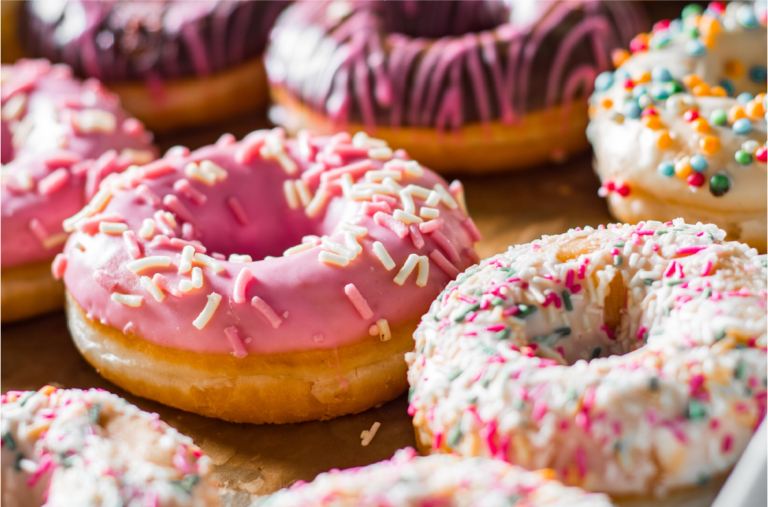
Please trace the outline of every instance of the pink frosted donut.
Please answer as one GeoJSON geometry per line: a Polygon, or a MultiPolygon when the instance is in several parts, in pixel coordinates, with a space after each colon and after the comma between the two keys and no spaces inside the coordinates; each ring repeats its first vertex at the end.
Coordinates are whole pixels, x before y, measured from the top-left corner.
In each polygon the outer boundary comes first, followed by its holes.
{"type": "Polygon", "coordinates": [[[2,211],[2,322],[16,320],[61,307],[63,286],[50,276],[50,261],[62,248],[67,236],[61,228],[62,220],[79,210],[95,192],[101,180],[110,173],[120,171],[133,164],[144,164],[156,158],[151,143],[152,137],[137,120],[129,117],[120,107],[119,101],[95,80],[81,82],[72,78],[70,67],[52,64],[43,60],[24,60],[12,66],[2,66],[2,183],[0,200],[2,211]]]}
{"type": "Polygon", "coordinates": [[[193,152],[175,147],[162,159],[106,180],[92,202],[64,224],[73,233],[53,269],[67,284],[69,325],[77,347],[104,377],[137,394],[197,413],[242,422],[287,422],[326,418],[361,411],[394,398],[406,388],[404,353],[413,347],[412,332],[429,303],[457,273],[478,260],[472,245],[480,235],[465,211],[461,183],[455,182],[448,188],[440,177],[365,134],[319,137],[303,131],[296,140],[285,140],[283,130],[253,132],[239,143],[227,134],[216,144],[193,152]]]}

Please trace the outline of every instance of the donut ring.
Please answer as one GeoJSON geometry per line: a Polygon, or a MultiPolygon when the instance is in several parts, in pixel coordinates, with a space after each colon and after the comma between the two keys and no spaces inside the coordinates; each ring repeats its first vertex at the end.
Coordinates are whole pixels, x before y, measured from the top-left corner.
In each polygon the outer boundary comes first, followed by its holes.
{"type": "Polygon", "coordinates": [[[484,505],[502,505],[596,507],[609,507],[613,504],[606,496],[564,486],[551,478],[550,471],[529,472],[501,461],[481,458],[465,458],[455,455],[418,456],[411,447],[397,451],[391,459],[363,467],[322,473],[310,483],[299,482],[289,488],[257,500],[255,507],[316,507],[327,506],[348,507],[380,505],[449,505],[453,507],[466,507],[484,505]]]}
{"type": "Polygon", "coordinates": [[[328,135],[341,130],[364,130],[404,149],[427,166],[440,171],[486,172],[525,168],[550,161],[559,161],[588,147],[583,133],[587,123],[586,102],[594,76],[610,67],[609,50],[626,43],[634,33],[647,27],[643,10],[624,2],[514,2],[512,8],[505,2],[353,2],[344,9],[331,0],[320,2],[297,2],[285,10],[276,23],[265,58],[273,101],[272,120],[292,131],[305,127],[328,135]]]}
{"type": "Polygon", "coordinates": [[[469,456],[493,456],[527,468],[553,468],[565,483],[615,495],[648,495],[691,486],[729,471],[766,413],[766,258],[744,244],[723,241],[725,232],[712,225],[689,225],[679,219],[666,223],[654,222],[572,230],[560,236],[547,236],[485,260],[450,284],[424,317],[415,334],[416,352],[407,355],[411,388],[410,406],[420,450],[431,452],[457,452],[469,456]]]}
{"type": "Polygon", "coordinates": [[[596,160],[595,168],[602,181],[600,195],[607,198],[612,214],[623,222],[634,223],[646,219],[667,220],[681,216],[689,222],[715,223],[727,232],[729,239],[745,242],[765,253],[768,207],[766,169],[768,154],[766,147],[766,19],[765,4],[732,2],[723,11],[716,1],[703,13],[691,7],[686,9],[684,18],[665,24],[657,24],[653,32],[639,35],[633,46],[637,51],[615,72],[598,75],[591,100],[588,136],[593,144],[596,160]],[[699,38],[691,38],[691,30],[695,30],[699,38]]]}
{"type": "Polygon", "coordinates": [[[69,325],[76,345],[103,376],[134,393],[189,411],[239,422],[290,422],[328,418],[364,410],[397,397],[406,387],[404,353],[412,348],[411,334],[429,303],[458,272],[478,260],[472,245],[480,236],[464,210],[461,183],[455,182],[448,191],[442,178],[364,134],[318,137],[304,131],[297,140],[285,140],[283,130],[251,132],[241,143],[226,134],[217,144],[193,152],[177,147],[156,163],[127,171],[106,181],[93,201],[64,225],[72,234],[54,269],[67,286],[69,325]]]}
{"type": "Polygon", "coordinates": [[[71,69],[63,65],[53,65],[43,60],[23,60],[12,66],[2,65],[2,172],[0,202],[2,213],[2,322],[14,321],[60,308],[63,302],[63,285],[52,278],[50,271],[51,261],[62,248],[67,236],[60,223],[81,208],[95,192],[101,180],[112,172],[121,171],[133,164],[143,164],[155,159],[156,153],[151,144],[152,136],[139,121],[127,115],[114,95],[108,93],[97,80],[82,82],[72,79],[71,69]]]}
{"type": "Polygon", "coordinates": [[[219,506],[218,489],[210,474],[210,460],[191,440],[160,420],[158,415],[144,412],[117,396],[102,390],[57,389],[47,385],[38,391],[10,391],[2,395],[2,503],[10,506],[31,505],[81,506],[86,505],[156,505],[160,507],[183,506],[219,506]]]}

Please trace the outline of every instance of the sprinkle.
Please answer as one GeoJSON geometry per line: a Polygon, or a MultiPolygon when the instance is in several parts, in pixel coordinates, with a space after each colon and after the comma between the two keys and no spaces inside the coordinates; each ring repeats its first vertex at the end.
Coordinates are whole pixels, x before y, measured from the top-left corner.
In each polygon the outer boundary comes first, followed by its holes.
{"type": "Polygon", "coordinates": [[[234,350],[234,356],[237,358],[241,358],[246,357],[248,353],[244,346],[243,341],[236,326],[231,326],[224,329],[224,333],[227,338],[232,346],[234,350]]]}
{"type": "Polygon", "coordinates": [[[436,191],[431,191],[426,200],[425,203],[427,206],[434,207],[438,205],[440,203],[441,199],[441,194],[436,191]]]}
{"type": "Polygon", "coordinates": [[[222,298],[219,294],[213,292],[207,296],[207,302],[204,308],[197,318],[192,323],[197,329],[202,330],[208,323],[217,309],[222,298]]]}
{"type": "Polygon", "coordinates": [[[139,259],[142,255],[141,250],[135,236],[134,232],[130,230],[127,230],[122,233],[126,248],[129,254],[133,259],[139,259]]]}
{"type": "Polygon", "coordinates": [[[446,256],[448,260],[452,263],[456,263],[460,260],[460,256],[453,245],[441,232],[436,230],[429,236],[434,240],[446,256]]]}
{"type": "Polygon", "coordinates": [[[424,172],[423,170],[417,161],[406,161],[404,165],[404,169],[405,173],[411,176],[415,177],[419,177],[423,176],[424,172]]]}
{"type": "Polygon", "coordinates": [[[191,245],[187,245],[183,247],[180,260],[179,269],[179,273],[182,274],[189,272],[192,268],[192,263],[194,256],[196,252],[194,247],[191,245]]]}
{"type": "Polygon", "coordinates": [[[146,276],[142,276],[140,279],[140,284],[153,296],[156,301],[161,302],[165,299],[165,295],[161,288],[153,282],[150,278],[146,276]]]}
{"type": "Polygon", "coordinates": [[[263,131],[256,131],[245,137],[234,154],[234,159],[237,163],[242,164],[250,163],[254,159],[261,149],[265,142],[266,133],[263,131]]]}
{"type": "Polygon", "coordinates": [[[190,178],[201,182],[209,186],[215,185],[216,180],[216,174],[209,172],[205,172],[200,169],[199,165],[194,162],[189,162],[185,167],[184,172],[186,176],[190,178]]]}
{"type": "Polygon", "coordinates": [[[391,215],[379,211],[375,213],[373,217],[375,222],[380,225],[388,228],[394,232],[399,237],[403,239],[408,236],[409,232],[408,227],[401,221],[396,219],[391,215]]]}
{"type": "Polygon", "coordinates": [[[198,267],[194,267],[191,272],[191,280],[182,279],[179,283],[179,290],[182,292],[189,292],[194,289],[198,289],[202,288],[204,280],[202,270],[198,267]]]}
{"type": "Polygon", "coordinates": [[[444,222],[441,218],[436,218],[419,224],[419,231],[425,234],[430,234],[437,230],[438,230],[442,227],[444,222]]]}
{"type": "Polygon", "coordinates": [[[246,296],[246,290],[249,282],[254,279],[253,273],[249,269],[244,267],[240,272],[236,278],[233,290],[233,301],[236,303],[244,303],[247,301],[246,296]]]}
{"type": "Polygon", "coordinates": [[[355,259],[357,255],[356,249],[354,250],[347,247],[336,242],[326,236],[322,238],[322,246],[331,252],[339,255],[345,257],[351,261],[355,259]]]}
{"type": "Polygon", "coordinates": [[[301,202],[302,206],[306,208],[310,204],[312,200],[312,196],[309,188],[307,184],[301,179],[296,179],[294,183],[298,196],[301,202]]]}
{"type": "Polygon", "coordinates": [[[379,160],[390,160],[393,155],[393,150],[388,147],[379,147],[377,148],[373,148],[369,149],[368,154],[367,152],[368,158],[379,160]]]}
{"type": "Polygon", "coordinates": [[[143,238],[148,239],[154,235],[155,231],[155,223],[153,219],[149,218],[145,218],[142,223],[142,225],[139,231],[139,235],[143,238]]]}
{"type": "Polygon", "coordinates": [[[168,256],[150,256],[128,262],[125,266],[134,273],[137,273],[146,269],[154,268],[167,267],[171,265],[172,259],[168,256]]]}
{"type": "Polygon", "coordinates": [[[406,189],[402,189],[399,193],[400,198],[403,205],[403,211],[407,214],[412,215],[415,211],[415,205],[411,193],[406,189]]]}
{"type": "Polygon", "coordinates": [[[290,256],[311,249],[314,245],[310,243],[303,243],[287,249],[283,252],[283,256],[290,256]]]}
{"type": "Polygon", "coordinates": [[[368,446],[376,434],[378,430],[381,425],[380,422],[374,422],[370,430],[362,432],[361,436],[362,440],[361,445],[364,446],[368,446]]]}
{"type": "Polygon", "coordinates": [[[439,183],[434,185],[434,190],[438,192],[442,200],[446,206],[450,209],[455,209],[459,206],[454,199],[444,186],[439,183]]]}
{"type": "Polygon", "coordinates": [[[440,213],[439,209],[428,207],[421,207],[419,212],[419,216],[424,219],[428,220],[438,218],[440,213]]]}
{"type": "Polygon", "coordinates": [[[227,178],[228,174],[224,169],[212,161],[207,159],[200,162],[199,166],[200,170],[206,173],[214,175],[217,181],[222,181],[227,178]]]}
{"type": "Polygon", "coordinates": [[[55,280],[60,280],[63,276],[67,266],[67,256],[62,253],[58,253],[55,257],[52,263],[52,274],[55,280]]]}
{"type": "Polygon", "coordinates": [[[388,252],[382,243],[376,240],[373,245],[372,249],[374,253],[379,259],[387,271],[391,271],[396,265],[388,252]]]}
{"type": "Polygon", "coordinates": [[[410,213],[398,209],[394,211],[392,216],[396,219],[406,224],[410,224],[414,223],[418,224],[423,222],[423,219],[410,213]]]}
{"type": "Polygon", "coordinates": [[[38,183],[38,192],[42,195],[50,195],[63,188],[69,180],[69,171],[63,168],[61,168],[54,171],[42,179],[38,183]]]}
{"type": "Polygon", "coordinates": [[[377,328],[378,326],[379,336],[381,341],[386,341],[390,340],[392,336],[390,328],[387,319],[379,319],[376,323],[377,328]]]}
{"type": "Polygon", "coordinates": [[[412,223],[409,227],[410,235],[415,248],[420,250],[425,244],[423,237],[417,225],[412,223]]]}
{"type": "Polygon", "coordinates": [[[352,224],[348,222],[341,222],[340,227],[342,230],[347,231],[352,233],[358,237],[365,237],[368,233],[368,229],[364,227],[352,224]]]}
{"type": "Polygon", "coordinates": [[[295,210],[299,208],[299,202],[293,180],[288,179],[283,182],[283,188],[287,203],[290,209],[295,210]]]}
{"type": "Polygon", "coordinates": [[[143,300],[143,296],[133,295],[128,295],[115,292],[111,294],[111,300],[118,303],[128,306],[133,307],[139,307],[143,300]]]}
{"type": "Polygon", "coordinates": [[[397,275],[394,279],[394,282],[399,285],[403,285],[406,280],[411,273],[419,262],[419,256],[416,254],[410,254],[406,261],[397,275]]]}
{"type": "Polygon", "coordinates": [[[419,268],[418,275],[416,281],[416,285],[420,287],[425,287],[428,281],[429,271],[429,258],[426,256],[419,256],[419,260],[418,264],[419,268]]]}
{"type": "Polygon", "coordinates": [[[229,258],[228,259],[229,262],[238,263],[248,263],[252,262],[252,260],[251,256],[246,254],[244,255],[234,254],[230,254],[229,258]]]}
{"type": "Polygon", "coordinates": [[[282,324],[282,319],[264,300],[257,296],[254,296],[251,301],[251,305],[263,315],[272,326],[272,327],[276,329],[282,324]]]}
{"type": "Polygon", "coordinates": [[[458,269],[451,263],[446,258],[439,250],[436,249],[431,252],[429,257],[444,271],[446,272],[451,279],[454,279],[459,273],[458,269]]]}
{"type": "Polygon", "coordinates": [[[99,224],[99,231],[106,234],[115,235],[121,235],[128,230],[127,224],[102,221],[99,224]]]}
{"type": "Polygon", "coordinates": [[[482,240],[482,235],[472,219],[468,216],[462,223],[463,227],[469,232],[470,236],[474,240],[472,241],[478,242],[482,240]]]}
{"type": "Polygon", "coordinates": [[[403,175],[400,171],[390,170],[372,170],[365,173],[365,180],[373,182],[380,182],[389,177],[395,180],[401,180],[403,175]]]}
{"type": "Polygon", "coordinates": [[[157,273],[153,276],[152,280],[157,286],[169,293],[175,297],[181,297],[181,292],[176,288],[172,286],[167,278],[163,274],[157,273]]]}
{"type": "Polygon", "coordinates": [[[219,274],[225,270],[222,264],[215,259],[211,257],[201,253],[194,253],[194,261],[198,263],[202,264],[207,267],[214,271],[215,273],[219,274]]]}
{"type": "Polygon", "coordinates": [[[306,215],[310,218],[313,218],[317,216],[323,208],[329,196],[328,192],[322,187],[320,187],[310,203],[306,206],[305,211],[306,215]]]}
{"type": "Polygon", "coordinates": [[[236,197],[232,196],[227,199],[227,204],[230,210],[235,217],[238,222],[242,225],[248,225],[249,221],[248,217],[241,203],[236,197]]]}
{"type": "Polygon", "coordinates": [[[353,251],[355,255],[355,257],[363,251],[362,246],[358,243],[357,238],[352,232],[346,231],[344,234],[346,248],[347,248],[353,251]]]}
{"type": "Polygon", "coordinates": [[[321,251],[318,257],[319,260],[327,264],[332,264],[340,266],[345,266],[349,264],[349,257],[343,256],[325,251],[321,251]]]}
{"type": "Polygon", "coordinates": [[[197,205],[203,205],[207,200],[207,196],[195,189],[187,179],[182,178],[175,182],[173,188],[182,195],[197,205]]]}
{"type": "Polygon", "coordinates": [[[373,317],[373,313],[368,304],[355,285],[350,283],[351,284],[346,285],[344,289],[345,293],[360,314],[362,318],[367,320],[373,317]]]}
{"type": "Polygon", "coordinates": [[[72,110],[72,126],[78,134],[89,134],[93,133],[108,134],[115,132],[117,121],[115,115],[107,111],[96,109],[85,109],[78,112],[72,110]]]}

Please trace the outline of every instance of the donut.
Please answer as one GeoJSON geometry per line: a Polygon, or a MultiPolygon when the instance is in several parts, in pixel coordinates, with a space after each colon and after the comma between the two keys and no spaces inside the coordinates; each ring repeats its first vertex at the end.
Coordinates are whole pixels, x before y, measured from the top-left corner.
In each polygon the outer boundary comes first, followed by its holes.
{"type": "Polygon", "coordinates": [[[38,391],[9,391],[1,396],[2,460],[2,503],[11,507],[32,506],[134,505],[173,506],[219,506],[218,489],[210,474],[211,462],[191,440],[160,420],[158,415],[144,412],[120,397],[102,390],[58,389],[52,386],[46,386],[38,391]]]}
{"type": "Polygon", "coordinates": [[[27,2],[20,18],[20,32],[26,51],[31,55],[69,64],[79,76],[98,78],[121,97],[125,107],[158,133],[196,125],[206,125],[257,111],[265,105],[267,94],[266,77],[261,56],[272,24],[285,3],[280,1],[225,1],[221,0],[169,1],[156,0],[139,2],[116,0],[94,2],[87,0],[68,0],[59,2],[27,2]]]}
{"type": "Polygon", "coordinates": [[[297,482],[292,487],[258,499],[253,507],[312,507],[329,506],[344,507],[432,505],[458,507],[505,505],[564,507],[609,507],[613,505],[605,495],[589,493],[574,487],[567,487],[552,479],[550,471],[545,470],[530,472],[502,461],[483,458],[463,458],[457,455],[418,456],[412,448],[398,450],[391,459],[367,466],[340,471],[336,470],[321,474],[311,483],[297,482]]]}
{"type": "Polygon", "coordinates": [[[172,148],[163,159],[106,180],[92,202],[64,224],[73,232],[53,268],[66,284],[69,327],[77,347],[104,377],[135,394],[192,412],[237,422],[278,423],[323,419],[361,411],[393,399],[406,389],[404,353],[413,347],[412,332],[433,298],[462,270],[479,260],[472,245],[481,235],[465,211],[461,183],[447,185],[439,176],[366,134],[321,137],[303,131],[297,139],[285,139],[282,129],[255,131],[238,143],[228,134],[215,144],[190,153],[184,148],[172,148]]]}
{"type": "Polygon", "coordinates": [[[298,1],[283,12],[273,29],[265,59],[273,102],[272,119],[290,130],[307,127],[328,134],[343,130],[364,130],[406,150],[425,165],[441,171],[485,172],[524,168],[551,160],[559,161],[589,146],[583,133],[587,124],[586,102],[595,76],[610,67],[609,51],[646,27],[643,11],[625,2],[515,2],[511,11],[506,3],[498,1],[390,2],[336,2],[298,1]]]}
{"type": "Polygon", "coordinates": [[[97,80],[81,82],[71,77],[71,69],[64,65],[53,65],[43,60],[24,60],[12,66],[2,66],[2,171],[0,175],[0,206],[2,213],[2,322],[14,321],[59,308],[63,305],[63,285],[51,277],[51,261],[62,249],[67,237],[61,226],[61,221],[76,212],[91,198],[102,179],[112,172],[121,171],[133,164],[144,164],[156,158],[151,135],[140,122],[123,111],[117,98],[106,91],[97,80]]]}
{"type": "Polygon", "coordinates": [[[564,483],[621,497],[641,497],[681,492],[723,477],[735,463],[766,412],[766,257],[742,243],[724,241],[725,232],[712,225],[691,225],[678,218],[672,222],[646,222],[575,229],[511,248],[466,271],[435,300],[415,333],[416,351],[405,356],[409,366],[410,404],[418,445],[425,452],[457,452],[467,456],[495,457],[529,469],[553,468],[564,483]]]}
{"type": "Polygon", "coordinates": [[[588,134],[595,152],[595,169],[603,183],[599,195],[606,197],[612,214],[619,220],[631,223],[649,219],[664,220],[682,217],[691,222],[715,223],[727,232],[729,239],[745,242],[765,253],[767,224],[766,135],[766,4],[733,2],[723,8],[721,2],[713,2],[706,10],[694,4],[684,9],[682,19],[657,23],[651,33],[638,35],[631,45],[635,51],[616,71],[603,73],[595,81],[595,92],[591,99],[588,134]]]}

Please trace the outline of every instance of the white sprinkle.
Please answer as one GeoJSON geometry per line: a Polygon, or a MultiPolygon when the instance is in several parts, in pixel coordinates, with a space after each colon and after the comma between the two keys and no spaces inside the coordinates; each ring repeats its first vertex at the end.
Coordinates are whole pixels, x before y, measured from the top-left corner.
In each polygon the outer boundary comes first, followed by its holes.
{"type": "Polygon", "coordinates": [[[379,422],[374,422],[370,430],[368,431],[364,431],[360,438],[364,438],[361,443],[362,446],[367,446],[371,442],[378,430],[381,425],[379,422]]]}
{"type": "Polygon", "coordinates": [[[388,189],[390,193],[395,194],[399,193],[402,188],[393,178],[387,177],[381,183],[388,189]]]}
{"type": "Polygon", "coordinates": [[[317,192],[314,197],[304,210],[306,214],[309,218],[313,218],[317,216],[322,210],[329,196],[325,189],[319,188],[317,192]]]}
{"type": "Polygon", "coordinates": [[[387,341],[391,339],[391,333],[389,325],[387,319],[380,319],[375,323],[378,327],[379,334],[381,341],[387,341]]]}
{"type": "Polygon", "coordinates": [[[428,206],[433,207],[437,206],[440,202],[441,198],[440,194],[436,191],[431,191],[425,202],[428,206]]]}
{"type": "Polygon", "coordinates": [[[423,170],[417,161],[408,161],[404,163],[405,173],[415,177],[419,177],[423,175],[423,170]]]}
{"type": "Polygon", "coordinates": [[[423,222],[423,219],[417,216],[399,209],[393,212],[393,217],[398,220],[406,224],[419,223],[423,222]]]}
{"type": "Polygon", "coordinates": [[[238,263],[245,263],[252,262],[252,259],[250,255],[248,255],[230,254],[229,259],[228,257],[229,262],[238,263]]]}
{"type": "Polygon", "coordinates": [[[341,222],[340,227],[342,230],[347,231],[352,233],[358,237],[363,237],[367,236],[368,232],[367,228],[347,222],[341,222]]]}
{"type": "Polygon", "coordinates": [[[199,181],[209,186],[213,186],[216,181],[216,175],[211,172],[206,172],[202,171],[198,165],[193,162],[189,162],[185,167],[184,171],[185,175],[192,179],[199,181]]]}
{"type": "Polygon", "coordinates": [[[353,146],[361,148],[367,147],[369,148],[386,147],[388,143],[384,140],[369,137],[366,132],[360,131],[353,136],[352,141],[353,146]]]}
{"type": "Polygon", "coordinates": [[[427,199],[432,191],[426,188],[414,184],[410,184],[404,189],[412,195],[423,199],[427,199]]]}
{"type": "Polygon", "coordinates": [[[215,163],[210,160],[205,160],[201,161],[199,166],[200,170],[205,173],[213,174],[216,180],[221,181],[225,180],[228,175],[227,171],[215,163]]]}
{"type": "Polygon", "coordinates": [[[349,262],[349,258],[333,253],[323,251],[319,254],[318,258],[320,261],[328,264],[332,264],[340,266],[346,266],[349,262]]]}
{"type": "Polygon", "coordinates": [[[69,234],[64,232],[60,232],[62,233],[53,234],[49,236],[42,240],[42,244],[45,249],[49,249],[57,247],[62,245],[68,240],[69,234]]]}
{"type": "Polygon", "coordinates": [[[395,180],[399,180],[402,179],[402,174],[400,171],[388,170],[371,170],[367,172],[366,171],[365,176],[366,180],[372,182],[379,182],[383,181],[386,177],[390,177],[395,180]]]}
{"type": "Polygon", "coordinates": [[[143,296],[133,295],[128,295],[115,292],[111,294],[111,300],[124,305],[132,307],[139,307],[143,300],[143,296]]]}
{"type": "Polygon", "coordinates": [[[322,246],[331,252],[335,253],[339,255],[347,258],[350,260],[354,260],[357,255],[356,251],[349,248],[339,243],[332,240],[325,235],[322,239],[322,246]]]}
{"type": "Polygon", "coordinates": [[[34,180],[30,174],[26,169],[22,168],[17,171],[15,176],[18,188],[23,191],[30,191],[34,186],[34,180]]]}
{"type": "Polygon", "coordinates": [[[106,234],[117,235],[121,235],[124,231],[128,230],[127,224],[123,223],[105,222],[103,221],[99,223],[99,231],[106,234]]]}
{"type": "Polygon", "coordinates": [[[439,209],[435,208],[427,207],[421,207],[419,213],[420,217],[428,220],[438,218],[440,214],[439,209]]]}
{"type": "Polygon", "coordinates": [[[444,186],[439,183],[434,185],[434,190],[438,192],[442,200],[448,208],[453,209],[457,209],[458,205],[450,193],[446,190],[444,186]]]}
{"type": "Polygon", "coordinates": [[[426,256],[420,256],[418,264],[419,268],[418,275],[416,281],[416,285],[420,287],[425,287],[428,281],[429,271],[429,258],[426,256]]]}
{"type": "Polygon", "coordinates": [[[352,176],[348,173],[344,173],[340,179],[342,189],[344,197],[348,199],[353,200],[353,189],[352,187],[354,183],[352,176]]]}
{"type": "Polygon", "coordinates": [[[140,284],[153,296],[156,301],[161,302],[165,299],[165,295],[161,288],[154,283],[150,278],[146,276],[142,276],[140,279],[140,284]]]}
{"type": "Polygon", "coordinates": [[[202,270],[198,267],[193,267],[191,275],[191,280],[183,279],[179,282],[179,289],[183,292],[188,292],[193,289],[197,289],[202,288],[204,280],[202,270]]]}
{"type": "Polygon", "coordinates": [[[372,148],[368,150],[368,158],[380,160],[390,160],[393,155],[393,150],[388,147],[379,147],[377,148],[372,148]]]}
{"type": "Polygon", "coordinates": [[[218,306],[222,298],[219,294],[214,292],[207,296],[209,297],[203,310],[193,322],[193,324],[197,329],[201,330],[205,327],[212,317],[218,306]]]}
{"type": "Polygon", "coordinates": [[[204,254],[200,253],[195,253],[194,257],[194,261],[198,263],[202,264],[207,267],[214,271],[215,273],[219,274],[224,271],[224,267],[220,262],[213,258],[204,254]]]}
{"type": "Polygon", "coordinates": [[[305,181],[301,179],[294,180],[295,187],[302,205],[305,208],[309,205],[312,200],[312,196],[309,188],[305,181]]]}
{"type": "Polygon", "coordinates": [[[378,257],[387,271],[391,271],[396,265],[388,252],[384,246],[381,242],[376,241],[373,245],[373,250],[374,254],[378,257]]]}
{"type": "Polygon", "coordinates": [[[146,239],[153,237],[155,230],[155,221],[151,218],[145,218],[142,223],[142,225],[139,231],[139,236],[146,239]]]}
{"type": "Polygon", "coordinates": [[[145,269],[164,267],[170,266],[172,261],[171,257],[167,256],[150,256],[135,260],[134,260],[126,264],[126,266],[131,272],[137,273],[145,269]]]}
{"type": "Polygon", "coordinates": [[[405,189],[400,191],[399,194],[401,201],[403,205],[403,211],[411,215],[415,213],[415,206],[412,195],[407,189],[405,189]]]}
{"type": "Polygon", "coordinates": [[[394,279],[394,282],[399,285],[403,285],[403,284],[419,262],[419,256],[416,254],[410,254],[401,269],[397,275],[394,279]]]}
{"type": "Polygon", "coordinates": [[[194,256],[195,252],[195,248],[190,245],[185,245],[182,250],[179,268],[179,273],[182,274],[189,272],[192,268],[192,263],[194,256]]]}
{"type": "Polygon", "coordinates": [[[308,250],[314,246],[313,244],[309,243],[301,243],[301,244],[291,247],[287,249],[283,252],[283,256],[288,256],[292,255],[308,250]]]}
{"type": "Polygon", "coordinates": [[[164,216],[166,221],[171,228],[176,228],[177,226],[177,222],[174,214],[170,212],[164,212],[164,216]]]}
{"type": "Polygon", "coordinates": [[[117,121],[115,115],[107,111],[96,109],[85,109],[73,115],[73,122],[76,126],[77,131],[84,134],[94,133],[112,134],[115,130],[117,121]]]}
{"type": "Polygon", "coordinates": [[[344,233],[345,241],[345,246],[354,252],[356,256],[362,252],[362,246],[358,243],[357,238],[352,232],[347,231],[344,233]]]}
{"type": "Polygon", "coordinates": [[[289,179],[284,181],[283,186],[286,201],[290,209],[294,210],[299,208],[299,201],[293,181],[289,179]]]}

